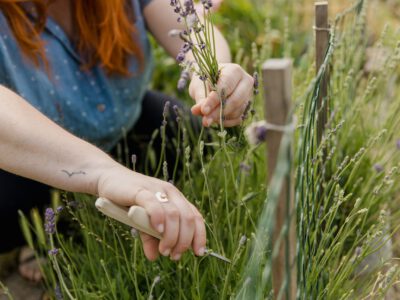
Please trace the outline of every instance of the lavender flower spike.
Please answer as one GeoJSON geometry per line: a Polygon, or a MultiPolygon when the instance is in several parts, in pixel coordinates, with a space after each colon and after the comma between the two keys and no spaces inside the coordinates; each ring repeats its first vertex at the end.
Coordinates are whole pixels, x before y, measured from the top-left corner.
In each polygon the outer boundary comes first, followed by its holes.
{"type": "Polygon", "coordinates": [[[261,143],[266,141],[268,132],[270,131],[283,132],[291,132],[295,130],[295,119],[292,124],[284,125],[277,125],[269,123],[265,121],[263,121],[255,122],[249,125],[245,131],[245,133],[250,144],[255,145],[257,145],[261,143]]]}
{"type": "Polygon", "coordinates": [[[265,123],[265,121],[261,121],[252,124],[247,128],[245,132],[248,140],[250,144],[255,145],[257,145],[265,141],[266,142],[268,129],[265,123]]]}
{"type": "Polygon", "coordinates": [[[254,72],[253,76],[254,82],[253,91],[254,95],[258,95],[259,93],[259,77],[257,72],[254,72]]]}
{"type": "Polygon", "coordinates": [[[185,59],[186,56],[184,52],[180,51],[182,52],[179,52],[176,58],[177,62],[182,63],[185,59]]]}
{"type": "Polygon", "coordinates": [[[177,87],[179,91],[183,91],[186,87],[187,83],[188,82],[190,78],[190,74],[188,70],[186,69],[182,71],[180,78],[178,82],[178,86],[177,87]]]}
{"type": "Polygon", "coordinates": [[[58,254],[59,250],[60,249],[55,248],[50,250],[49,249],[48,253],[50,256],[54,256],[58,254]]]}
{"type": "Polygon", "coordinates": [[[63,300],[63,297],[61,289],[59,285],[60,284],[57,284],[54,291],[55,293],[56,299],[59,300],[63,300]]]}
{"type": "Polygon", "coordinates": [[[47,234],[51,235],[55,233],[55,213],[53,209],[51,208],[47,208],[45,212],[45,230],[47,234]]]}
{"type": "Polygon", "coordinates": [[[384,171],[384,167],[380,164],[376,164],[375,163],[374,168],[377,173],[380,173],[384,171]]]}

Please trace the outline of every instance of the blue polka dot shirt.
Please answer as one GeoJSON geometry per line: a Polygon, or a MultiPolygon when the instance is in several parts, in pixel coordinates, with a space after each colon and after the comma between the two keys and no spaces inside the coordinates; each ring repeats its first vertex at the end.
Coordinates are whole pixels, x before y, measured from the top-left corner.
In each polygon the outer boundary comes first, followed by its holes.
{"type": "Polygon", "coordinates": [[[45,29],[40,37],[45,41],[45,51],[50,67],[50,72],[36,67],[22,53],[9,27],[6,19],[0,10],[0,84],[16,92],[42,113],[70,132],[108,151],[121,139],[125,132],[133,127],[141,112],[141,103],[151,77],[153,65],[151,49],[147,36],[142,10],[152,0],[131,0],[135,13],[135,23],[138,33],[137,38],[145,57],[144,68],[140,73],[139,63],[134,56],[129,59],[129,71],[134,75],[127,77],[114,75],[108,76],[100,66],[94,67],[88,71],[82,69],[83,62],[64,32],[52,18],[48,17],[45,29]]]}

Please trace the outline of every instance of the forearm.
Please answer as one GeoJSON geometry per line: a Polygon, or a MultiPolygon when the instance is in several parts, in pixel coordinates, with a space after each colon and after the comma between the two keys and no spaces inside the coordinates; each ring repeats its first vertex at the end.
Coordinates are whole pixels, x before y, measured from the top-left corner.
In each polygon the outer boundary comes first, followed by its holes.
{"type": "Polygon", "coordinates": [[[92,145],[72,135],[51,121],[17,95],[4,87],[0,86],[0,168],[10,172],[42,182],[55,187],[75,192],[81,192],[93,194],[97,194],[97,184],[101,171],[107,168],[111,168],[117,165],[108,155],[92,145]]]}

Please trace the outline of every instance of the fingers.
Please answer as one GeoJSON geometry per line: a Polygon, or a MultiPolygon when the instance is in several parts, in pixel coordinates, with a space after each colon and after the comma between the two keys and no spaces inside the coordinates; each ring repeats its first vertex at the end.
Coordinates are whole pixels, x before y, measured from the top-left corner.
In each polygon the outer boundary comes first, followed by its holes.
{"type": "Polygon", "coordinates": [[[211,113],[216,107],[220,106],[220,99],[217,92],[213,91],[208,95],[209,96],[200,103],[202,103],[201,108],[201,112],[203,115],[207,115],[211,113]]]}
{"type": "Polygon", "coordinates": [[[143,248],[145,255],[148,260],[153,261],[157,259],[159,255],[158,249],[159,245],[159,240],[151,236],[144,233],[140,233],[141,241],[142,239],[143,248]]]}
{"type": "Polygon", "coordinates": [[[233,64],[226,64],[221,70],[221,75],[217,86],[218,92],[214,91],[211,92],[206,99],[198,102],[191,110],[194,114],[203,116],[203,126],[210,126],[212,123],[219,122],[220,118],[219,111],[221,104],[220,96],[223,90],[226,99],[224,110],[224,119],[227,127],[237,125],[241,123],[240,118],[244,112],[248,102],[253,98],[253,89],[254,81],[253,77],[246,73],[239,65],[233,64]]]}
{"type": "MultiPolygon", "coordinates": [[[[180,225],[180,211],[171,200],[163,205],[165,213],[165,231],[159,245],[159,249],[160,253],[164,256],[169,256],[177,243],[179,235],[180,225]]],[[[167,194],[169,199],[170,195],[167,194]]]]}
{"type": "MultiPolygon", "coordinates": [[[[243,114],[246,109],[248,102],[239,107],[228,115],[225,113],[223,117],[224,122],[223,123],[225,127],[231,127],[239,125],[242,123],[242,118],[243,114]]],[[[203,126],[208,127],[215,123],[219,124],[220,122],[220,109],[219,107],[212,112],[212,113],[207,116],[203,117],[203,126]]]]}
{"type": "MultiPolygon", "coordinates": [[[[234,92],[228,97],[226,101],[226,105],[224,109],[224,115],[229,116],[239,109],[240,109],[244,106],[245,107],[249,100],[251,100],[253,93],[252,83],[253,81],[252,77],[248,76],[246,76],[246,78],[240,81],[240,82],[234,92]]],[[[240,110],[240,114],[244,113],[240,110]]]]}
{"type": "MultiPolygon", "coordinates": [[[[223,66],[217,86],[217,91],[221,94],[223,90],[225,97],[229,97],[237,88],[237,87],[242,80],[244,75],[248,75],[244,71],[239,65],[235,64],[228,64],[223,66]]],[[[211,91],[208,96],[203,102],[201,111],[203,115],[207,115],[213,111],[217,107],[220,105],[221,100],[216,91],[211,91]]]]}
{"type": "Polygon", "coordinates": [[[164,214],[164,219],[165,229],[161,241],[158,241],[147,235],[141,234],[141,236],[146,257],[150,260],[156,260],[159,251],[163,256],[169,256],[174,260],[179,260],[184,252],[192,247],[195,254],[200,256],[204,255],[206,240],[206,232],[203,218],[196,208],[184,197],[182,193],[171,184],[165,184],[162,189],[167,195],[168,201],[161,204],[164,214]]]}
{"type": "Polygon", "coordinates": [[[197,209],[197,208],[192,205],[191,206],[192,212],[194,213],[195,217],[195,231],[192,246],[194,253],[198,256],[203,256],[205,252],[206,240],[206,230],[203,217],[201,215],[197,209]]]}
{"type": "Polygon", "coordinates": [[[235,90],[240,81],[242,80],[244,75],[246,75],[245,71],[237,64],[226,64],[221,68],[221,72],[217,86],[217,88],[219,92],[224,91],[226,97],[229,97],[235,90]]]}
{"type": "Polygon", "coordinates": [[[193,106],[192,105],[191,111],[193,115],[200,115],[202,114],[201,110],[202,104],[203,101],[201,101],[197,103],[193,106]]]}
{"type": "Polygon", "coordinates": [[[162,234],[165,230],[165,212],[160,202],[157,201],[155,194],[143,188],[137,190],[135,197],[135,202],[140,206],[144,208],[150,217],[150,222],[153,228],[162,234]]]}
{"type": "Polygon", "coordinates": [[[173,249],[170,257],[174,260],[179,260],[183,252],[187,250],[191,247],[195,232],[195,216],[193,211],[188,201],[184,197],[178,190],[170,190],[167,195],[176,201],[176,205],[180,208],[180,226],[178,239],[177,243],[173,249]]]}

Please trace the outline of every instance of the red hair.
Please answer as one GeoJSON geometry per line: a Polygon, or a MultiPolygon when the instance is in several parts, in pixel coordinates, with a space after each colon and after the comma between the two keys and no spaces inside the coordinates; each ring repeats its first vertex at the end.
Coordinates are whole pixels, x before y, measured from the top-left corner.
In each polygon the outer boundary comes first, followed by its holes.
{"type": "MultiPolygon", "coordinates": [[[[139,45],[134,38],[138,33],[133,23],[133,14],[126,13],[133,10],[126,7],[130,4],[125,0],[72,0],[74,20],[73,21],[78,33],[77,49],[86,62],[84,68],[90,68],[99,63],[105,69],[108,74],[119,74],[129,76],[128,65],[128,60],[131,55],[136,56],[142,68],[143,62],[143,54],[139,45]]],[[[44,47],[44,43],[40,38],[40,34],[43,30],[46,22],[48,1],[44,0],[0,0],[0,9],[6,18],[11,29],[24,55],[28,57],[36,66],[47,62],[44,47]],[[23,3],[31,3],[35,12],[36,18],[34,24],[30,19],[24,7],[23,3]]]]}

